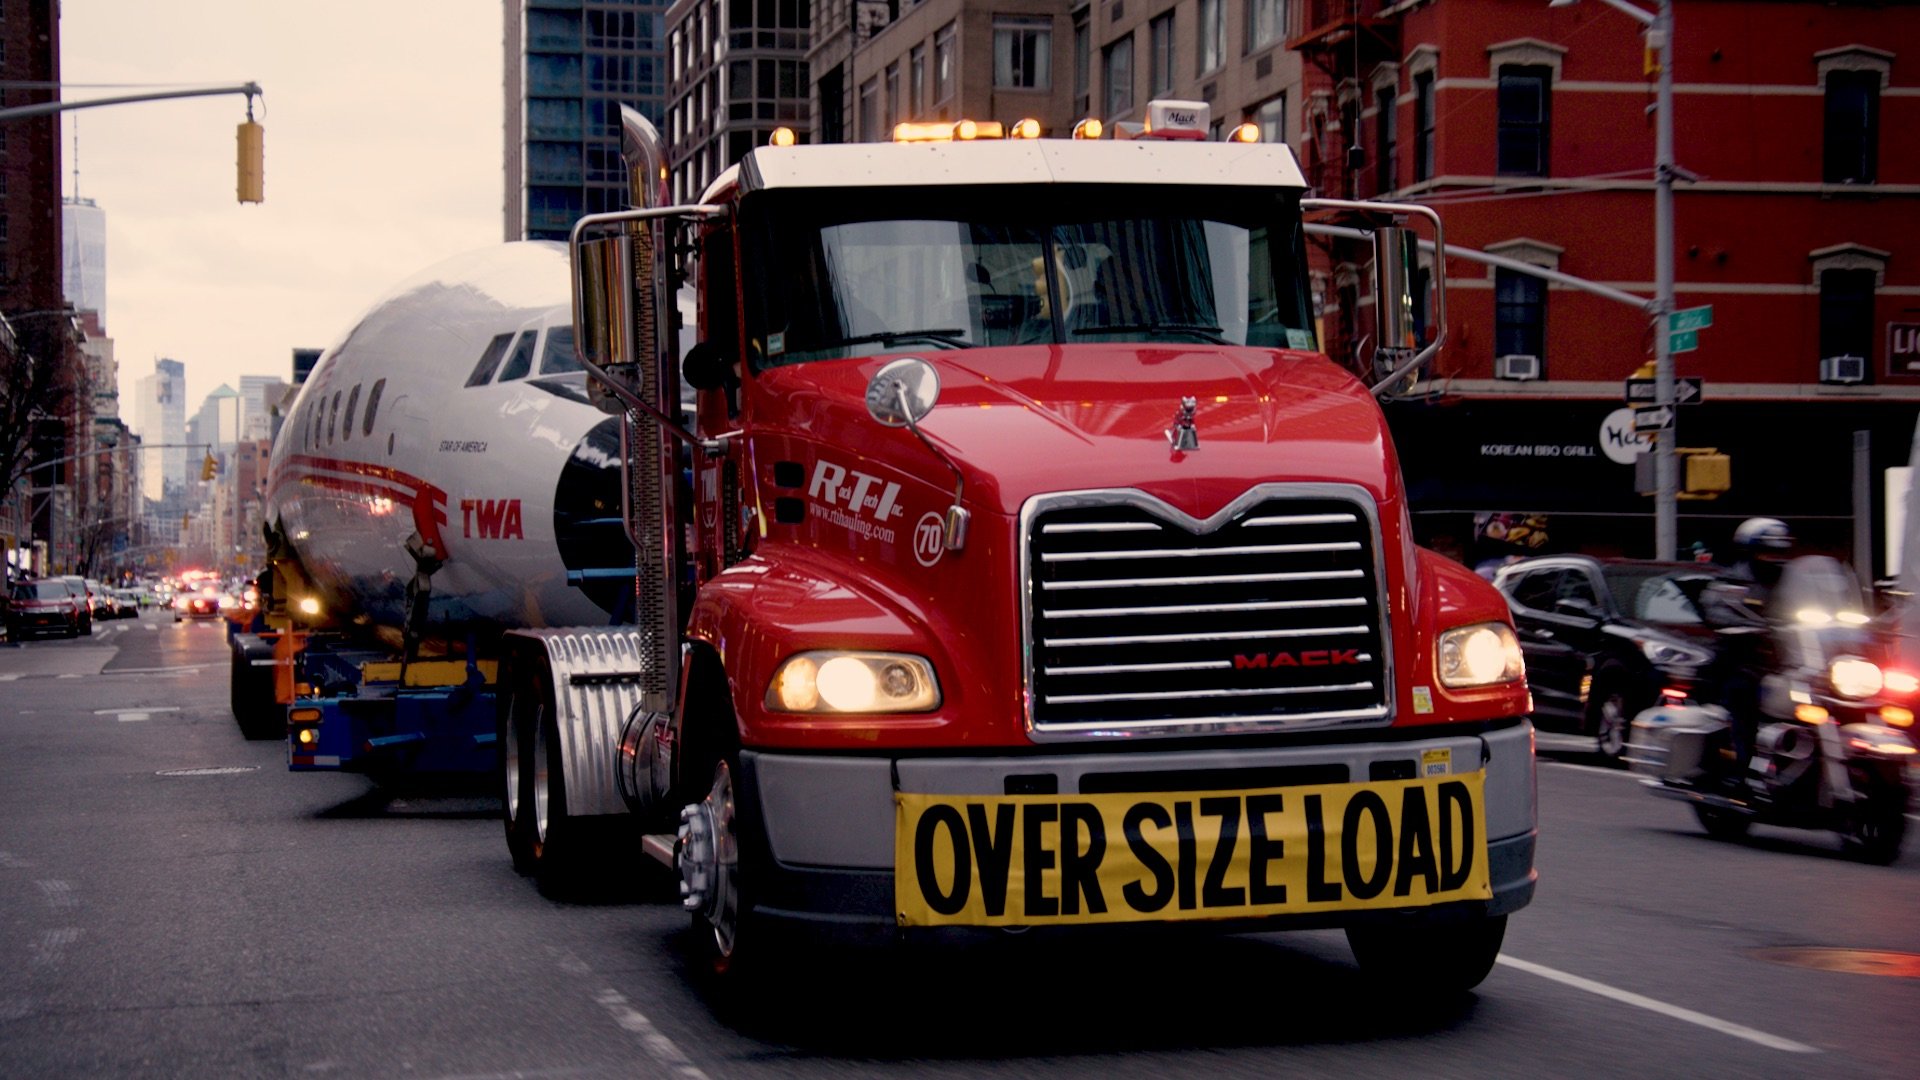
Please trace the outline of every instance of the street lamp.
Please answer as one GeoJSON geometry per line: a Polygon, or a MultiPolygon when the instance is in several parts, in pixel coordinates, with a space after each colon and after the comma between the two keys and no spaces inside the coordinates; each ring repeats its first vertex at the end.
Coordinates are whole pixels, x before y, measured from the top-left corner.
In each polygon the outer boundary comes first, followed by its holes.
{"type": "MultiPolygon", "coordinates": [[[[1651,306],[1654,321],[1655,375],[1655,404],[1675,413],[1675,376],[1671,352],[1670,317],[1675,308],[1673,183],[1676,172],[1673,147],[1672,0],[1658,0],[1656,11],[1650,11],[1623,0],[1599,1],[1639,21],[1645,29],[1647,47],[1658,51],[1655,166],[1655,225],[1656,295],[1651,306]]],[[[1677,482],[1676,429],[1672,427],[1655,435],[1656,515],[1656,559],[1673,560],[1677,546],[1677,482]]],[[[1569,7],[1580,0],[1549,0],[1549,8],[1569,7]]]]}

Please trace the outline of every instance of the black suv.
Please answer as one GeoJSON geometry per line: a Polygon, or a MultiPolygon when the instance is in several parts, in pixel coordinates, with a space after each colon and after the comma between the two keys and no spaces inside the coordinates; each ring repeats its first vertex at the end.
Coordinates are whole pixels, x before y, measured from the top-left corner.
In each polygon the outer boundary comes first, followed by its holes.
{"type": "Polygon", "coordinates": [[[1602,559],[1582,556],[1553,556],[1520,560],[1498,570],[1493,583],[1508,598],[1526,663],[1527,679],[1533,698],[1533,721],[1539,729],[1594,736],[1600,756],[1618,764],[1635,714],[1656,703],[1664,689],[1679,697],[1717,698],[1708,682],[1719,649],[1703,591],[1726,578],[1724,569],[1705,564],[1602,559]]]}

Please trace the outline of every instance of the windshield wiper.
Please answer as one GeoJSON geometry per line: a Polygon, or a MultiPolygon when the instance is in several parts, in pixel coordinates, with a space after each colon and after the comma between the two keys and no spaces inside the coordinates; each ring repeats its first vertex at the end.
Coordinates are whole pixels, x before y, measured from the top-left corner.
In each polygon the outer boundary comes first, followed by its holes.
{"type": "Polygon", "coordinates": [[[1158,333],[1163,332],[1196,334],[1216,344],[1229,344],[1221,335],[1222,327],[1198,324],[1178,323],[1140,323],[1136,324],[1107,324],[1085,325],[1072,328],[1072,333],[1158,333]]]}
{"type": "Polygon", "coordinates": [[[824,343],[821,348],[836,348],[861,344],[880,343],[890,345],[909,340],[931,341],[953,348],[970,348],[973,344],[962,337],[967,332],[960,328],[941,328],[916,330],[886,331],[848,337],[824,343]]]}

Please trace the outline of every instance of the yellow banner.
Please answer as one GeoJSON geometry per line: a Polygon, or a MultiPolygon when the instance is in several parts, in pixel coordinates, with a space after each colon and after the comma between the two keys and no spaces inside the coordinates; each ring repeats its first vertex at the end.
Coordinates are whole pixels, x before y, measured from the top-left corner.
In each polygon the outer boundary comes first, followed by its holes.
{"type": "Polygon", "coordinates": [[[1372,908],[1400,908],[1491,897],[1487,864],[1482,773],[1467,773],[1406,780],[1239,791],[1047,796],[963,796],[896,793],[896,905],[901,926],[1010,925],[1215,919],[1372,908]]]}

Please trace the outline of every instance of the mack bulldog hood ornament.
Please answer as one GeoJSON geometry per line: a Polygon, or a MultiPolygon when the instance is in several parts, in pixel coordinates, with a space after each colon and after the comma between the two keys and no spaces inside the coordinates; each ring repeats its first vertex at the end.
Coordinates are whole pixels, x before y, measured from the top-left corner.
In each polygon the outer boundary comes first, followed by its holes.
{"type": "Polygon", "coordinates": [[[1194,418],[1197,405],[1197,398],[1188,396],[1181,399],[1181,404],[1174,417],[1174,426],[1165,432],[1173,452],[1196,451],[1200,445],[1194,423],[1194,418]]]}

